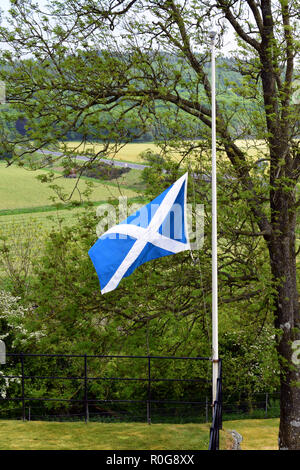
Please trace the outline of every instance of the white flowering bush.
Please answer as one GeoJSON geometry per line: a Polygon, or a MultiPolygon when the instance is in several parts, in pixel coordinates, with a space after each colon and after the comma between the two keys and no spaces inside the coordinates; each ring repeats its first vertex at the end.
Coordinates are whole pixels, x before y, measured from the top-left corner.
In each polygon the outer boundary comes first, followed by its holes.
{"type": "MultiPolygon", "coordinates": [[[[30,332],[28,328],[25,326],[29,315],[31,312],[30,308],[25,308],[20,302],[21,299],[4,290],[0,290],[0,340],[4,341],[7,348],[7,352],[17,350],[17,352],[26,350],[28,345],[39,340],[39,338],[43,335],[41,331],[37,331],[30,332]]],[[[6,378],[5,375],[16,375],[14,371],[14,366],[8,363],[0,368],[0,398],[6,398],[8,389],[13,383],[18,384],[20,383],[20,379],[16,378],[6,378]]]]}
{"type": "Polygon", "coordinates": [[[30,308],[25,308],[20,302],[21,298],[13,296],[12,294],[4,290],[0,290],[0,339],[5,341],[9,336],[10,340],[10,347],[13,349],[17,347],[24,349],[27,343],[34,339],[37,340],[43,335],[41,331],[30,332],[28,328],[25,325],[28,318],[28,313],[30,312],[30,308]]]}

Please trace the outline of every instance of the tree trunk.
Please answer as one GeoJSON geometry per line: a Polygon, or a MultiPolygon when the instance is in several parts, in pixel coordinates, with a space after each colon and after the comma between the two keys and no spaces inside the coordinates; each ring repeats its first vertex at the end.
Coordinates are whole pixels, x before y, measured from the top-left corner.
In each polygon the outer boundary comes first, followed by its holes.
{"type": "Polygon", "coordinates": [[[277,348],[281,369],[280,419],[279,442],[279,449],[300,450],[300,366],[293,363],[292,357],[293,353],[292,345],[294,341],[300,339],[299,296],[297,288],[296,267],[295,242],[296,213],[293,198],[283,191],[277,191],[271,195],[272,212],[274,216],[272,234],[268,244],[275,291],[275,327],[279,332],[277,338],[277,348]]]}

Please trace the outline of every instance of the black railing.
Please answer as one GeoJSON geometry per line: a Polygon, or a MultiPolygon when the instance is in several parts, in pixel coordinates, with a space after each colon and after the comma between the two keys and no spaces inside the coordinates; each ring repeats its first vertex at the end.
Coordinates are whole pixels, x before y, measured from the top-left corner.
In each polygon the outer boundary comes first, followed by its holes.
{"type": "Polygon", "coordinates": [[[220,359],[218,362],[218,374],[216,392],[216,399],[213,404],[213,413],[212,424],[210,429],[210,433],[209,450],[219,450],[219,432],[222,427],[222,364],[220,359]]]}
{"type": "MultiPolygon", "coordinates": [[[[89,421],[89,416],[96,404],[109,405],[113,403],[126,404],[131,404],[137,409],[144,404],[146,413],[145,419],[150,425],[151,421],[152,407],[156,410],[159,403],[166,409],[183,403],[198,410],[202,410],[207,421],[209,417],[208,408],[208,398],[201,401],[197,396],[197,392],[191,391],[195,396],[180,400],[168,400],[160,399],[159,394],[152,384],[159,382],[204,384],[206,392],[210,387],[208,378],[178,377],[168,378],[157,370],[155,360],[181,361],[209,361],[209,358],[203,357],[153,356],[97,355],[36,354],[8,353],[6,358],[11,359],[7,365],[11,370],[11,375],[2,373],[0,379],[17,379],[19,384],[19,392],[14,391],[15,396],[0,396],[0,401],[11,401],[20,403],[22,409],[21,414],[23,420],[27,419],[26,410],[30,412],[31,418],[35,415],[31,413],[36,402],[56,402],[64,405],[68,402],[78,410],[82,409],[85,421],[89,421]],[[47,381],[79,381],[80,385],[78,394],[74,394],[69,398],[65,397],[38,396],[30,393],[26,384],[31,380],[33,384],[40,380],[47,381]],[[145,398],[139,399],[115,398],[115,388],[112,384],[113,394],[108,393],[102,398],[90,392],[90,384],[97,381],[104,383],[127,382],[146,383],[146,388],[139,388],[145,398]],[[126,371],[131,370],[127,367],[122,378],[119,372],[116,377],[111,373],[103,373],[97,376],[91,372],[91,369],[103,371],[103,367],[98,363],[98,359],[110,361],[127,359],[144,362],[142,377],[128,377],[126,371]],[[65,373],[57,373],[57,369],[62,367],[59,361],[67,362],[63,367],[72,370],[72,365],[76,361],[76,375],[65,373]],[[52,363],[45,369],[43,360],[39,368],[38,361],[42,358],[49,358],[52,363]],[[97,360],[96,366],[91,367],[91,361],[97,360]],[[50,370],[55,370],[56,374],[48,375],[50,370]],[[29,361],[31,357],[35,362],[29,361]]],[[[119,406],[119,416],[123,415],[119,406]]],[[[101,415],[105,417],[104,409],[101,415]]],[[[116,368],[120,372],[121,367],[116,368]]]]}

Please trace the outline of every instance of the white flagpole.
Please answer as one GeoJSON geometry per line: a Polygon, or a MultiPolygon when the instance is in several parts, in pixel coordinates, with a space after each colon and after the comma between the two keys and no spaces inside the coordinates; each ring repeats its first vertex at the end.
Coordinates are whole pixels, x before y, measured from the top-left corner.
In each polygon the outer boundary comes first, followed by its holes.
{"type": "Polygon", "coordinates": [[[213,404],[216,399],[218,370],[218,310],[218,280],[217,247],[217,198],[216,175],[216,107],[215,74],[215,44],[216,32],[212,31],[210,34],[211,42],[211,105],[212,111],[211,115],[212,131],[212,207],[212,360],[213,364],[212,369],[212,394],[213,404]]]}

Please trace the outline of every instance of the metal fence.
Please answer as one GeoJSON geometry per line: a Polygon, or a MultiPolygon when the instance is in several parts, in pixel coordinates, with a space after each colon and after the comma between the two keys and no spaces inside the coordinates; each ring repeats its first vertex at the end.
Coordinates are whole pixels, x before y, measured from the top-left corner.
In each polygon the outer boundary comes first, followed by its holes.
{"type": "Polygon", "coordinates": [[[222,405],[223,415],[223,419],[228,420],[254,418],[261,419],[266,418],[278,418],[280,415],[280,392],[273,391],[265,392],[255,392],[249,393],[249,391],[239,391],[240,398],[232,397],[228,394],[223,400],[222,405]]]}
{"type": "MultiPolygon", "coordinates": [[[[22,405],[14,409],[21,419],[28,420],[41,418],[41,415],[45,415],[45,410],[41,410],[40,403],[68,404],[77,410],[77,413],[66,414],[57,416],[53,411],[48,415],[49,419],[56,417],[63,420],[77,416],[87,422],[95,418],[106,420],[129,419],[151,423],[153,418],[157,415],[177,413],[177,418],[180,414],[180,408],[188,406],[191,420],[197,416],[202,416],[202,421],[208,422],[211,418],[211,399],[207,396],[194,399],[185,398],[176,400],[162,398],[152,393],[155,383],[194,385],[201,384],[206,390],[210,390],[210,380],[197,377],[173,377],[166,377],[166,366],[163,376],[158,376],[157,369],[152,373],[155,361],[179,361],[192,362],[206,361],[210,372],[211,359],[206,357],[151,356],[97,355],[35,354],[7,353],[8,364],[2,367],[1,379],[9,381],[17,381],[20,386],[18,396],[4,395],[0,396],[0,402],[13,402],[22,405]],[[143,376],[136,377],[120,376],[96,375],[89,373],[89,362],[101,360],[114,361],[124,361],[125,359],[143,362],[143,376]],[[100,397],[90,392],[89,386],[96,382],[116,384],[117,383],[144,383],[144,398],[132,399],[120,396],[116,399],[116,389],[113,384],[113,396],[100,397]],[[81,396],[61,397],[38,393],[30,394],[29,382],[37,384],[37,381],[44,381],[49,384],[54,381],[72,381],[79,384],[81,396]],[[44,358],[50,358],[69,362],[65,364],[65,370],[71,365],[71,361],[77,360],[76,372],[80,371],[77,375],[60,374],[56,375],[40,375],[32,372],[33,367],[29,360],[39,361],[44,358]],[[4,374],[4,367],[8,367],[9,363],[14,373],[4,374]],[[95,406],[101,404],[101,411],[95,411],[95,406]],[[112,405],[117,405],[117,412],[112,409],[112,405]]],[[[51,367],[56,370],[58,365],[55,361],[51,367]]],[[[37,363],[37,371],[44,371],[42,364],[40,370],[37,363]]],[[[101,371],[101,362],[96,369],[101,371]]],[[[117,366],[114,370],[119,370],[117,366]]]]}

